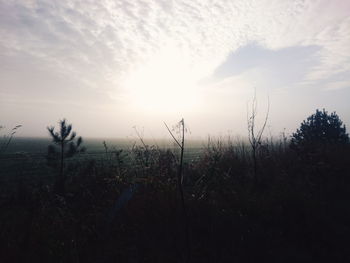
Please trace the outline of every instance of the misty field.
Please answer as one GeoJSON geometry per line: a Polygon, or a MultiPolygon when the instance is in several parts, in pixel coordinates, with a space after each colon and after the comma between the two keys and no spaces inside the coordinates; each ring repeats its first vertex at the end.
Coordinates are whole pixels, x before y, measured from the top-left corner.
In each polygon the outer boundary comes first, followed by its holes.
{"type": "MultiPolygon", "coordinates": [[[[50,176],[54,171],[46,166],[47,159],[46,161],[47,148],[50,143],[50,140],[45,138],[16,138],[0,156],[0,167],[2,167],[1,175],[4,177],[1,180],[8,176],[12,177],[19,176],[29,177],[34,176],[50,176]]],[[[109,158],[103,143],[105,142],[110,151],[117,150],[131,151],[132,148],[140,144],[139,140],[123,139],[88,139],[84,141],[84,143],[88,150],[87,152],[68,160],[68,162],[87,162],[90,160],[103,161],[109,158]]],[[[200,141],[189,141],[186,146],[185,159],[188,161],[194,160],[200,157],[203,152],[206,142],[200,141]]],[[[149,143],[161,149],[173,149],[176,153],[176,149],[171,141],[167,140],[146,140],[146,143],[149,143]]]]}

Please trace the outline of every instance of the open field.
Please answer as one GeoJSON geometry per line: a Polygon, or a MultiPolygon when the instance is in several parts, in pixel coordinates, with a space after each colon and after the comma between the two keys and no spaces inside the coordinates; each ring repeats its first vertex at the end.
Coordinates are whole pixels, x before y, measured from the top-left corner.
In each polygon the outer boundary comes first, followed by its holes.
{"type": "MultiPolygon", "coordinates": [[[[47,153],[47,148],[51,141],[45,138],[15,138],[11,143],[6,151],[0,154],[0,165],[1,169],[0,174],[0,180],[10,180],[19,177],[31,179],[34,177],[51,177],[53,172],[47,165],[46,157],[47,153]]],[[[67,163],[86,162],[93,160],[102,162],[108,158],[103,142],[105,141],[109,151],[118,150],[123,150],[126,152],[130,152],[135,145],[140,145],[140,142],[136,140],[120,139],[111,139],[107,140],[99,139],[84,139],[84,145],[87,149],[85,153],[80,154],[70,159],[67,159],[67,163]]],[[[203,141],[188,141],[186,147],[184,157],[186,162],[189,162],[198,159],[203,152],[205,146],[203,141]]],[[[177,155],[178,150],[171,141],[159,140],[145,140],[145,143],[158,147],[161,149],[171,149],[177,155]]]]}

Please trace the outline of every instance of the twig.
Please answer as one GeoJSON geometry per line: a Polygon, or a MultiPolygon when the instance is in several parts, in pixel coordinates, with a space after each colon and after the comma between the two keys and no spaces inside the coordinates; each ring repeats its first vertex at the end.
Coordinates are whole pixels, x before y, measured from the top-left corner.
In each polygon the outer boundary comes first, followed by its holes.
{"type": "Polygon", "coordinates": [[[164,123],[168,131],[176,143],[180,148],[182,148],[181,144],[180,144],[171,131],[165,122],[164,123]]]}

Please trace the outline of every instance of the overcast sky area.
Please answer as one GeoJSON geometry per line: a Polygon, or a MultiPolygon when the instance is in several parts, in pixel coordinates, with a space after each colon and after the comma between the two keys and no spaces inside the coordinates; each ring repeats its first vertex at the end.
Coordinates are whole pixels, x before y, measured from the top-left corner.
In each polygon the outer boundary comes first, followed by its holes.
{"type": "Polygon", "coordinates": [[[208,135],[246,135],[247,106],[256,92],[258,104],[258,118],[263,119],[269,96],[270,106],[267,136],[270,132],[276,136],[285,129],[289,134],[295,130],[303,120],[318,108],[337,112],[345,124],[350,125],[350,0],[319,1],[247,0],[131,0],[41,0],[0,0],[0,124],[10,128],[15,125],[23,124],[18,136],[48,136],[46,125],[56,125],[59,119],[67,118],[79,135],[86,137],[127,137],[134,133],[133,126],[143,129],[145,137],[164,137],[168,135],[163,123],[174,124],[183,117],[191,132],[191,138],[204,138],[208,135]]]}

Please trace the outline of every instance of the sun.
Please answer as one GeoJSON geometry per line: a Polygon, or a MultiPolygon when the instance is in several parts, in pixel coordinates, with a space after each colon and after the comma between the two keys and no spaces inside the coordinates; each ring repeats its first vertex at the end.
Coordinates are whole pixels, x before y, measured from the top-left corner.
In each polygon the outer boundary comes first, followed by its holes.
{"type": "Polygon", "coordinates": [[[188,62],[185,58],[184,54],[173,48],[168,48],[163,50],[156,56],[151,59],[151,60],[129,74],[124,83],[124,87],[127,92],[128,101],[131,107],[150,113],[155,113],[184,112],[193,110],[199,104],[199,95],[196,75],[190,67],[188,62]]]}

